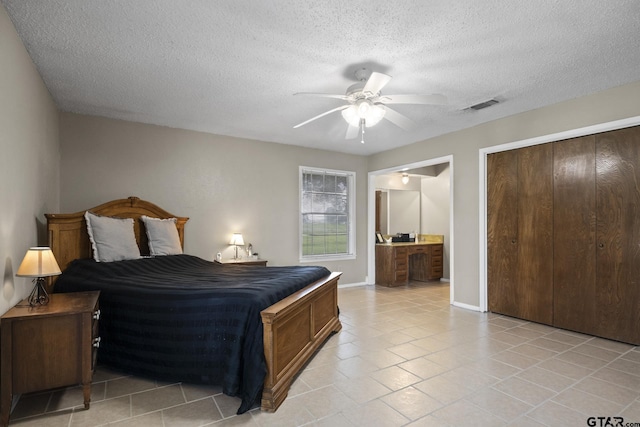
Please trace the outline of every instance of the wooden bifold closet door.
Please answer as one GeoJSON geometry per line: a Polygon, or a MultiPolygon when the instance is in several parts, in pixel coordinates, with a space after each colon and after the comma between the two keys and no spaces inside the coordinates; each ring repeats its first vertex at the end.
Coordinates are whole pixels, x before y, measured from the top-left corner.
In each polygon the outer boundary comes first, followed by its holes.
{"type": "Polygon", "coordinates": [[[489,310],[495,312],[548,324],[553,322],[553,258],[552,241],[553,219],[553,151],[551,143],[488,155],[488,284],[489,310]]]}
{"type": "Polygon", "coordinates": [[[555,262],[554,267],[554,326],[582,332],[593,331],[596,326],[597,300],[596,293],[596,197],[595,136],[591,135],[554,144],[554,233],[553,246],[555,262]]]}
{"type": "Polygon", "coordinates": [[[490,311],[629,343],[640,344],[640,127],[633,127],[559,142],[488,155],[488,191],[487,195],[488,225],[488,298],[490,311]]]}
{"type": "Polygon", "coordinates": [[[640,127],[634,127],[596,135],[596,302],[596,335],[640,345],[640,127]]]}

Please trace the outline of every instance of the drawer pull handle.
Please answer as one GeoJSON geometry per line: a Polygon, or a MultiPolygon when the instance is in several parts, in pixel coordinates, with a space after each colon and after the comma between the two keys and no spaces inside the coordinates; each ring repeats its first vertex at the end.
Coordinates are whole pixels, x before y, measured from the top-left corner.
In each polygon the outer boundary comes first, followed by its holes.
{"type": "Polygon", "coordinates": [[[101,312],[99,308],[98,310],[95,311],[93,315],[93,319],[98,320],[100,319],[101,312]]]}
{"type": "Polygon", "coordinates": [[[100,347],[101,337],[95,337],[93,341],[93,347],[98,348],[100,347]]]}

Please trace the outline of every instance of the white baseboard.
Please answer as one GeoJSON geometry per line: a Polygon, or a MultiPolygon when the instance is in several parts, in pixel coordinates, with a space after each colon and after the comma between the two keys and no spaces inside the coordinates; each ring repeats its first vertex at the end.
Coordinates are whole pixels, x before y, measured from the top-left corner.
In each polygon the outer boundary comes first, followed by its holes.
{"type": "Polygon", "coordinates": [[[469,310],[476,311],[481,311],[479,306],[476,306],[468,304],[457,302],[455,301],[451,304],[457,307],[469,310]]]}
{"type": "Polygon", "coordinates": [[[346,288],[363,286],[367,286],[368,284],[365,282],[360,282],[358,283],[353,283],[343,284],[339,283],[338,286],[338,288],[346,288]]]}

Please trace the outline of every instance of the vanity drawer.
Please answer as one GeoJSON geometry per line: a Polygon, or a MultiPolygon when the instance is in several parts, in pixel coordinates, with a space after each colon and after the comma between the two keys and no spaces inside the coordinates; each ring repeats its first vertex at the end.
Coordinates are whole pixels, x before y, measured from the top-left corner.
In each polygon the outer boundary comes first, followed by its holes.
{"type": "Polygon", "coordinates": [[[443,246],[441,245],[434,245],[433,247],[432,245],[431,252],[432,256],[441,256],[443,253],[443,246]]]}
{"type": "Polygon", "coordinates": [[[406,270],[397,270],[395,273],[395,282],[403,282],[407,281],[408,277],[408,271],[406,270]]]}
{"type": "Polygon", "coordinates": [[[434,278],[442,278],[443,274],[443,270],[442,267],[435,267],[431,269],[431,277],[434,278]]]}
{"type": "Polygon", "coordinates": [[[398,270],[406,270],[407,268],[407,261],[406,257],[404,258],[395,260],[395,269],[398,270]]]}
{"type": "Polygon", "coordinates": [[[399,248],[395,248],[395,256],[396,260],[400,258],[406,258],[407,254],[407,248],[405,247],[397,247],[399,248]]]}
{"type": "Polygon", "coordinates": [[[421,245],[420,246],[412,247],[411,250],[411,254],[424,253],[428,252],[428,247],[421,245]]]}

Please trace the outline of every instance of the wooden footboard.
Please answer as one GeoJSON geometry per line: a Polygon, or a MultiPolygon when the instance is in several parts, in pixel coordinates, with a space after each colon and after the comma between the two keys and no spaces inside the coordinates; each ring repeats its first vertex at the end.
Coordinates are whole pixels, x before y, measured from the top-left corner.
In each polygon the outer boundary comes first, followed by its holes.
{"type": "Polygon", "coordinates": [[[333,332],[338,332],[342,327],[338,317],[337,294],[337,283],[341,273],[334,272],[327,278],[317,282],[299,291],[271,306],[261,312],[264,331],[264,349],[268,371],[265,379],[261,405],[261,409],[268,412],[274,412],[285,399],[293,379],[314,353],[333,332]]]}

